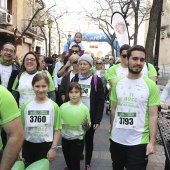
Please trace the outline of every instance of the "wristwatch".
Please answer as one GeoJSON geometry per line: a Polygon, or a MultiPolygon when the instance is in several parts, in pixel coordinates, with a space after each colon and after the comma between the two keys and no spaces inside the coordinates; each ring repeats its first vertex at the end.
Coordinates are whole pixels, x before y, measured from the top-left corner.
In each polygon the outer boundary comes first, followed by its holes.
{"type": "Polygon", "coordinates": [[[51,148],[52,150],[53,148],[56,152],[58,149],[56,145],[52,145],[51,148]]]}

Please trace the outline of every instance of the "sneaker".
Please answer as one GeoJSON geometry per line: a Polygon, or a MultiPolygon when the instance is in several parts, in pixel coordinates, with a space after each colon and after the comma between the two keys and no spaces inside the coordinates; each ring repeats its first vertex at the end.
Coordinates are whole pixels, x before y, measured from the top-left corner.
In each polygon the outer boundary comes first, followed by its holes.
{"type": "Polygon", "coordinates": [[[80,157],[80,160],[84,160],[84,154],[82,153],[80,157]]]}
{"type": "Polygon", "coordinates": [[[69,168],[67,167],[65,167],[64,170],[69,170],[69,168]]]}
{"type": "Polygon", "coordinates": [[[106,104],[109,104],[109,101],[107,99],[106,104]]]}
{"type": "Polygon", "coordinates": [[[90,165],[86,165],[86,170],[91,170],[91,169],[90,165]]]}

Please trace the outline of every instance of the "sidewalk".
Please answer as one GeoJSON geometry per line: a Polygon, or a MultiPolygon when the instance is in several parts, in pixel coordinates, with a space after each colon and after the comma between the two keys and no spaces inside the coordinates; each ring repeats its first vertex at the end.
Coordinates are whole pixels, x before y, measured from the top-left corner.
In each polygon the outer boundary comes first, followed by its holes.
{"type": "MultiPolygon", "coordinates": [[[[109,126],[109,116],[104,112],[102,121],[100,126],[97,130],[95,134],[94,141],[94,148],[93,157],[91,163],[92,170],[112,170],[111,157],[110,158],[109,145],[110,145],[109,140],[109,132],[108,134],[109,126]]],[[[163,146],[157,144],[156,146],[156,150],[155,154],[149,156],[149,161],[148,165],[147,170],[164,170],[164,165],[165,159],[163,146]]],[[[51,165],[50,170],[64,170],[65,166],[65,161],[62,152],[61,148],[57,153],[57,157],[56,160],[51,163],[51,165]]],[[[81,170],[84,170],[85,165],[84,161],[85,160],[81,161],[81,170]]]]}

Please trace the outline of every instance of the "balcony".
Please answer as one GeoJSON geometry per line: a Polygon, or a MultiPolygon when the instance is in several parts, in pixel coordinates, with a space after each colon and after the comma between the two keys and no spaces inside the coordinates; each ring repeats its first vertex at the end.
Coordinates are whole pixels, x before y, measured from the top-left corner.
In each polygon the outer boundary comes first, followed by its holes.
{"type": "MultiPolygon", "coordinates": [[[[35,36],[36,38],[37,34],[37,28],[36,27],[32,27],[32,23],[26,32],[26,34],[27,34],[31,36],[35,36]]],[[[30,21],[27,19],[24,20],[24,25],[22,30],[24,31],[27,27],[30,21]]]]}

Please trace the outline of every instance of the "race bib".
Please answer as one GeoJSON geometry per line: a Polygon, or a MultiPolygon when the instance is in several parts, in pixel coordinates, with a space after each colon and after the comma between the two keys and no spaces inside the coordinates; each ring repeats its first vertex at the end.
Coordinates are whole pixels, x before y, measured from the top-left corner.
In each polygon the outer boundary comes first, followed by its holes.
{"type": "Polygon", "coordinates": [[[137,120],[136,113],[130,113],[122,112],[118,112],[117,115],[116,128],[131,129],[135,129],[137,126],[137,120]]]}
{"type": "Polygon", "coordinates": [[[90,96],[91,85],[87,85],[81,84],[82,92],[82,97],[85,97],[89,98],[90,96]]]}
{"type": "Polygon", "coordinates": [[[30,127],[45,126],[50,125],[50,118],[49,111],[47,110],[29,110],[28,113],[26,120],[26,127],[30,127]]]}

